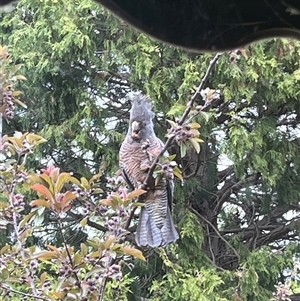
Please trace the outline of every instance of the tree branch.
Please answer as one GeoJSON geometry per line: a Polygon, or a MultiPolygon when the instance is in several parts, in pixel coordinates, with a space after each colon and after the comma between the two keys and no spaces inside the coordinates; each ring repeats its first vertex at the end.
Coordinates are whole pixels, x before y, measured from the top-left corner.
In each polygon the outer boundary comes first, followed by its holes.
{"type": "Polygon", "coordinates": [[[5,290],[12,293],[18,294],[18,295],[30,298],[41,300],[49,301],[49,299],[39,296],[25,293],[14,289],[10,287],[7,287],[5,284],[1,283],[0,282],[0,287],[5,290]]]}
{"type": "MultiPolygon", "coordinates": [[[[87,220],[87,225],[95,229],[99,230],[103,232],[107,232],[109,230],[103,226],[99,225],[99,224],[88,219],[87,220]]],[[[69,210],[68,212],[67,210],[67,214],[76,220],[81,220],[85,217],[83,215],[79,214],[77,214],[69,210]]]]}
{"type": "MultiPolygon", "coordinates": [[[[24,247],[24,243],[21,238],[22,231],[20,226],[18,222],[18,214],[17,212],[13,210],[12,213],[12,218],[13,222],[12,222],[14,230],[14,233],[16,237],[17,243],[21,257],[23,261],[24,266],[24,270],[26,271],[29,283],[34,297],[38,297],[38,291],[36,285],[34,281],[34,276],[31,270],[30,269],[25,263],[27,259],[26,254],[24,247]]],[[[9,202],[12,208],[14,208],[15,204],[14,203],[14,197],[15,193],[16,185],[12,183],[9,188],[9,202]]],[[[21,163],[20,161],[21,159],[20,155],[18,155],[17,163],[15,166],[15,174],[19,173],[18,172],[18,168],[21,163]]]]}
{"type": "Polygon", "coordinates": [[[73,270],[73,273],[76,279],[77,285],[79,289],[81,288],[80,285],[80,280],[77,274],[74,270],[74,263],[71,255],[68,248],[67,244],[62,228],[62,222],[61,222],[59,214],[57,214],[58,226],[59,231],[63,239],[63,243],[69,260],[71,266],[73,270]]]}
{"type": "Polygon", "coordinates": [[[235,178],[235,176],[227,181],[226,182],[223,188],[216,193],[217,197],[216,201],[217,201],[214,211],[216,215],[218,214],[221,209],[222,205],[226,202],[232,192],[235,191],[240,190],[243,186],[245,184],[255,183],[258,179],[260,175],[261,174],[257,173],[249,176],[245,179],[237,181],[235,178]]]}
{"type": "Polygon", "coordinates": [[[253,223],[246,228],[236,228],[228,229],[220,231],[221,235],[242,233],[241,234],[240,240],[244,242],[244,244],[251,244],[254,236],[254,232],[256,233],[255,238],[255,248],[274,242],[279,239],[284,239],[284,236],[288,234],[295,229],[300,226],[300,220],[298,217],[286,223],[283,221],[274,223],[273,220],[278,218],[282,218],[282,215],[292,209],[292,205],[291,207],[285,209],[276,207],[266,216],[263,219],[254,221],[253,223]],[[268,231],[268,233],[263,233],[263,231],[268,231]]]}
{"type": "MultiPolygon", "coordinates": [[[[189,114],[193,107],[195,101],[197,97],[203,89],[208,79],[213,68],[217,62],[222,53],[217,53],[211,61],[204,76],[201,81],[201,82],[193,96],[192,96],[190,101],[186,109],[178,123],[179,126],[183,124],[186,120],[189,114]]],[[[175,138],[174,136],[170,136],[167,140],[163,148],[159,154],[154,160],[148,172],[143,184],[143,189],[147,190],[147,186],[148,187],[152,177],[152,175],[157,164],[159,160],[159,157],[163,155],[167,150],[172,143],[175,138]]],[[[206,106],[202,106],[202,110],[208,105],[207,103],[206,106]]]]}
{"type": "Polygon", "coordinates": [[[269,233],[264,235],[260,235],[260,236],[257,240],[257,245],[258,247],[264,245],[266,245],[278,239],[287,234],[295,229],[299,228],[300,224],[300,220],[295,220],[297,221],[292,221],[287,225],[279,225],[273,230],[269,233]]]}
{"type": "MultiPolygon", "coordinates": [[[[240,262],[240,257],[239,255],[233,246],[222,236],[217,228],[208,220],[197,211],[191,207],[190,206],[190,210],[203,221],[207,223],[215,232],[220,239],[232,250],[240,262]]],[[[209,236],[209,233],[208,234],[209,236]]]]}

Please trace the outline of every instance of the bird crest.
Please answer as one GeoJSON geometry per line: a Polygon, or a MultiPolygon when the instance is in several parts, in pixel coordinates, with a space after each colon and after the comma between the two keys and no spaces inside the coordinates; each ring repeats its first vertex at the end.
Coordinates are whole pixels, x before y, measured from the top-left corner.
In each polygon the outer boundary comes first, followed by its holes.
{"type": "Polygon", "coordinates": [[[132,108],[131,106],[130,116],[130,120],[135,120],[150,121],[154,118],[154,114],[152,110],[152,102],[151,98],[145,95],[144,95],[140,92],[134,92],[129,95],[129,98],[131,102],[132,108]]]}

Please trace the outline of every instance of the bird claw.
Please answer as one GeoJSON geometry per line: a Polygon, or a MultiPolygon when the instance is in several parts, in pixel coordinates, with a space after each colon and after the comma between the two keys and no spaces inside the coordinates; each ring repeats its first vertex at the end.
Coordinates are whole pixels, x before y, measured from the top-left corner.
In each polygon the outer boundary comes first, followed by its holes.
{"type": "Polygon", "coordinates": [[[150,142],[148,138],[146,141],[143,141],[141,147],[144,152],[150,147],[150,142]]]}

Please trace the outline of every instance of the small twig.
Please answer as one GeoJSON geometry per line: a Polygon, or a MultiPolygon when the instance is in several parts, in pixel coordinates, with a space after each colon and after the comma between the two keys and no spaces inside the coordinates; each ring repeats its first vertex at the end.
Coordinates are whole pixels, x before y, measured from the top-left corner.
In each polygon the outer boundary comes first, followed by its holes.
{"type": "Polygon", "coordinates": [[[124,229],[128,230],[129,227],[132,219],[137,208],[136,206],[130,213],[129,217],[125,225],[124,229]]]}
{"type": "Polygon", "coordinates": [[[98,301],[102,301],[104,297],[104,294],[107,281],[107,278],[104,278],[102,281],[102,282],[99,293],[98,300],[98,301]]]}
{"type": "MultiPolygon", "coordinates": [[[[102,279],[101,287],[100,288],[98,298],[97,300],[99,301],[103,301],[104,299],[104,295],[107,282],[108,281],[108,277],[106,277],[102,279]]],[[[110,255],[109,260],[108,259],[105,267],[108,268],[113,265],[116,260],[116,258],[112,258],[110,255]]]]}
{"type": "MultiPolygon", "coordinates": [[[[20,230],[18,223],[18,218],[17,214],[13,209],[12,213],[13,223],[14,230],[19,248],[20,254],[24,262],[26,262],[26,255],[24,250],[24,246],[20,238],[21,235],[20,230]]],[[[31,289],[34,296],[35,297],[39,296],[38,295],[37,288],[36,288],[32,274],[29,268],[25,265],[24,264],[24,268],[28,276],[28,280],[30,284],[31,289]]],[[[13,197],[15,192],[15,188],[16,188],[15,184],[11,184],[9,194],[9,200],[10,204],[14,209],[14,201],[13,197]]],[[[17,170],[20,163],[20,155],[19,155],[17,160],[18,164],[16,164],[15,169],[15,175],[17,172],[17,170]]]]}
{"type": "Polygon", "coordinates": [[[183,115],[178,123],[180,125],[182,125],[188,116],[198,95],[204,87],[209,77],[212,70],[222,53],[217,53],[212,60],[211,60],[206,72],[201,82],[196,91],[192,97],[183,115]]]}
{"type": "MultiPolygon", "coordinates": [[[[202,78],[201,82],[193,96],[192,96],[190,101],[186,109],[178,123],[178,125],[182,125],[184,123],[193,107],[195,101],[198,95],[204,87],[209,77],[212,70],[222,53],[217,53],[212,60],[211,60],[209,65],[203,78],[202,78]]],[[[175,138],[174,136],[170,136],[167,140],[163,148],[157,157],[154,159],[145,179],[143,184],[145,191],[149,185],[150,182],[155,168],[159,160],[159,157],[163,155],[167,150],[172,143],[175,138]]],[[[203,106],[202,110],[206,107],[204,106],[203,106]]]]}
{"type": "MultiPolygon", "coordinates": [[[[0,112],[0,139],[2,139],[3,133],[3,114],[4,113],[0,112]]],[[[1,94],[1,89],[0,92],[1,94]]]]}
{"type": "MultiPolygon", "coordinates": [[[[74,264],[71,255],[69,251],[65,237],[62,230],[62,224],[59,215],[57,215],[58,227],[60,233],[63,239],[63,243],[71,266],[72,266],[72,269],[74,269],[74,264]]],[[[80,280],[76,272],[74,270],[73,273],[75,277],[77,282],[77,286],[80,288],[81,288],[80,284],[80,280]]]]}
{"type": "Polygon", "coordinates": [[[206,258],[216,269],[221,271],[223,272],[227,271],[226,270],[219,266],[214,263],[213,260],[212,260],[207,256],[206,258]]]}
{"type": "Polygon", "coordinates": [[[6,287],[4,284],[0,283],[0,287],[7,291],[12,293],[19,294],[19,295],[31,298],[36,299],[47,301],[49,301],[49,299],[39,296],[29,294],[19,291],[16,290],[10,287],[6,287]]]}

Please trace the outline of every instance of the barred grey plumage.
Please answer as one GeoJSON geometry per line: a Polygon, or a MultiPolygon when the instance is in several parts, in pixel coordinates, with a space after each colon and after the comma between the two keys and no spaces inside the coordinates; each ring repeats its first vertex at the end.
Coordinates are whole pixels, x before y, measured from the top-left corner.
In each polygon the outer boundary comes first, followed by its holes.
{"type": "MultiPolygon", "coordinates": [[[[131,98],[132,107],[130,114],[129,128],[125,139],[121,146],[119,154],[120,166],[124,177],[128,183],[133,188],[138,188],[144,181],[151,163],[152,159],[159,155],[163,147],[163,143],[156,136],[154,130],[152,121],[154,114],[152,111],[152,102],[150,98],[139,93],[134,93],[131,98]]],[[[177,240],[179,236],[174,226],[171,214],[171,206],[173,199],[173,180],[169,180],[162,178],[155,186],[155,180],[153,177],[149,186],[149,191],[142,197],[146,205],[141,208],[140,218],[135,237],[137,244],[143,246],[157,247],[165,245],[177,240]]]]}

